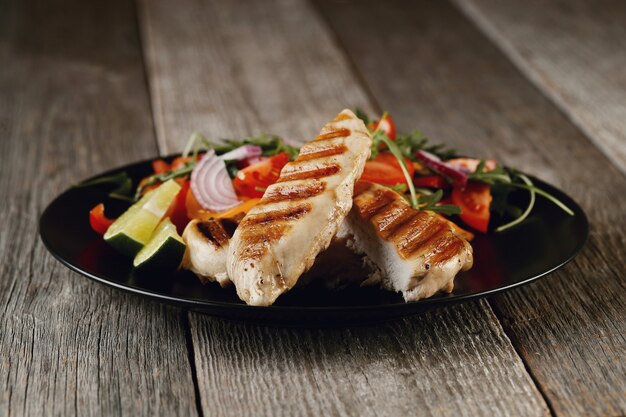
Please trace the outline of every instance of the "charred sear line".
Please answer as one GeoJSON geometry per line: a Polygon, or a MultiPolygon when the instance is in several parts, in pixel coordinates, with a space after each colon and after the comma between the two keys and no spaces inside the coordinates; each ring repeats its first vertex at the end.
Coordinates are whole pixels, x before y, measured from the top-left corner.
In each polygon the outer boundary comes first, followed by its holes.
{"type": "Polygon", "coordinates": [[[374,193],[357,199],[355,202],[360,215],[362,219],[367,220],[371,219],[375,215],[383,210],[388,205],[396,200],[396,197],[392,193],[376,190],[374,193]]]}
{"type": "Polygon", "coordinates": [[[310,212],[312,208],[310,204],[303,204],[285,209],[266,212],[247,217],[244,221],[246,227],[291,220],[297,219],[310,212]]]}
{"type": "Polygon", "coordinates": [[[407,205],[397,201],[388,205],[376,215],[375,224],[376,222],[376,227],[380,235],[383,239],[387,239],[415,216],[415,211],[407,205]]]}
{"type": "Polygon", "coordinates": [[[284,235],[292,227],[286,224],[270,224],[265,227],[256,227],[249,229],[245,229],[242,235],[242,243],[244,243],[244,247],[242,255],[242,259],[253,260],[257,260],[263,257],[274,242],[284,235]]]}
{"type": "Polygon", "coordinates": [[[213,243],[216,247],[220,247],[226,244],[232,236],[232,233],[225,229],[221,222],[218,220],[210,220],[208,221],[200,222],[195,225],[197,229],[209,242],[213,243]]]}
{"type": "MultiPolygon", "coordinates": [[[[438,223],[430,223],[425,227],[421,227],[417,233],[409,233],[402,235],[398,248],[401,256],[407,258],[419,251],[423,253],[434,248],[433,244],[437,243],[442,238],[446,238],[445,234],[449,232],[448,226],[442,223],[436,222],[438,223]]],[[[451,233],[449,236],[452,237],[451,233]]]]}
{"type": "Polygon", "coordinates": [[[328,132],[321,134],[314,139],[314,141],[320,141],[332,139],[340,137],[345,137],[350,136],[351,132],[350,130],[346,128],[341,128],[343,129],[332,130],[328,132]]]}
{"type": "Polygon", "coordinates": [[[441,264],[449,260],[461,252],[464,246],[464,242],[459,238],[449,233],[444,233],[438,240],[433,243],[431,249],[426,257],[426,261],[431,264],[441,264]]]}
{"type": "Polygon", "coordinates": [[[340,145],[336,145],[323,148],[319,148],[310,150],[302,150],[297,159],[299,161],[308,161],[322,158],[331,156],[340,155],[344,153],[348,150],[346,146],[342,144],[338,144],[340,145]]]}
{"type": "Polygon", "coordinates": [[[295,163],[291,163],[281,172],[281,176],[277,182],[283,182],[308,179],[318,179],[334,175],[341,170],[340,166],[335,164],[318,167],[302,167],[302,169],[298,169],[299,166],[295,163]]]}
{"type": "Polygon", "coordinates": [[[320,194],[325,190],[326,183],[322,181],[316,181],[307,185],[285,186],[276,186],[266,192],[263,198],[258,204],[265,204],[286,201],[295,201],[310,198],[320,194]]]}

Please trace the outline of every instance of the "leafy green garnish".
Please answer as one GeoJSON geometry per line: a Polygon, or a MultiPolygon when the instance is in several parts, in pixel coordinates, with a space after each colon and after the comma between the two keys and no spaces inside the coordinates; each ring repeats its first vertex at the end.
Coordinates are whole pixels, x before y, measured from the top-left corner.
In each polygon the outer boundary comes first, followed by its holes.
{"type": "Polygon", "coordinates": [[[132,180],[125,171],[120,173],[109,175],[110,176],[99,177],[92,180],[84,181],[78,184],[75,184],[74,187],[79,188],[98,186],[112,186],[116,187],[108,194],[109,197],[119,199],[132,201],[131,196],[133,184],[132,180]]]}
{"type": "MultiPolygon", "coordinates": [[[[398,161],[408,186],[410,194],[410,202],[413,207],[417,208],[418,204],[417,197],[413,183],[413,179],[409,173],[402,153],[394,142],[390,140],[386,134],[380,129],[378,128],[372,132],[372,151],[373,153],[375,148],[377,151],[381,143],[385,144],[391,153],[395,156],[398,161]]],[[[381,120],[385,118],[387,113],[383,113],[381,120]]]]}
{"type": "Polygon", "coordinates": [[[191,161],[186,163],[180,168],[176,170],[169,170],[165,172],[149,176],[144,183],[137,187],[134,198],[135,201],[139,199],[139,198],[143,192],[147,187],[173,179],[186,176],[190,174],[196,165],[196,161],[191,161]]]}
{"type": "MultiPolygon", "coordinates": [[[[536,198],[536,194],[533,189],[530,193],[530,198],[529,203],[526,209],[518,216],[512,221],[506,224],[502,225],[495,229],[497,232],[501,232],[515,226],[525,220],[528,216],[532,210],[534,206],[536,198]]],[[[518,174],[519,178],[527,185],[532,186],[533,184],[531,180],[527,176],[522,174],[518,174]]]]}
{"type": "MultiPolygon", "coordinates": [[[[468,175],[469,180],[479,181],[490,185],[493,190],[499,188],[499,186],[524,189],[530,191],[530,202],[526,209],[513,221],[497,228],[496,231],[502,231],[521,223],[531,212],[535,202],[535,194],[541,195],[556,205],[568,214],[573,216],[574,212],[557,198],[549,193],[535,186],[527,176],[516,171],[499,165],[494,169],[490,170],[486,170],[486,161],[482,160],[479,164],[474,172],[468,175]]],[[[503,200],[500,194],[495,207],[503,215],[506,200],[506,195],[503,200]]]]}
{"type": "Polygon", "coordinates": [[[426,151],[439,157],[440,159],[445,160],[450,159],[456,156],[456,150],[452,148],[448,148],[442,144],[429,144],[428,140],[420,130],[414,130],[407,134],[396,134],[395,142],[404,155],[410,159],[415,161],[415,155],[418,150],[426,151]]]}
{"type": "Polygon", "coordinates": [[[443,196],[443,190],[440,189],[435,192],[430,194],[423,194],[419,196],[417,200],[419,210],[427,210],[447,215],[461,214],[462,210],[458,206],[450,204],[445,204],[437,205],[441,200],[443,196]]]}
{"type": "Polygon", "coordinates": [[[299,152],[298,148],[288,144],[281,138],[279,136],[267,134],[259,134],[261,135],[251,136],[241,139],[225,139],[219,142],[206,141],[206,146],[215,150],[216,154],[219,155],[223,154],[244,145],[253,145],[261,147],[263,156],[272,156],[282,152],[284,152],[288,154],[291,160],[295,159],[299,152]]]}
{"type": "Polygon", "coordinates": [[[408,189],[407,185],[403,183],[399,183],[395,185],[384,185],[388,188],[400,194],[405,194],[408,189]]]}
{"type": "MultiPolygon", "coordinates": [[[[443,160],[450,159],[456,156],[456,149],[448,148],[442,144],[429,144],[428,140],[422,132],[414,129],[411,133],[403,134],[397,133],[394,141],[402,155],[411,160],[415,161],[415,153],[419,150],[424,150],[436,155],[443,160]]],[[[364,122],[372,134],[376,133],[370,129],[370,123],[375,122],[364,112],[358,108],[355,111],[356,116],[364,122]]],[[[378,155],[379,151],[378,146],[373,146],[370,159],[374,159],[378,155]]],[[[383,119],[388,115],[385,111],[379,120],[383,119]]]]}
{"type": "Polygon", "coordinates": [[[370,122],[371,121],[369,117],[362,109],[358,108],[357,107],[354,111],[355,115],[364,122],[365,125],[368,126],[370,122]]]}
{"type": "Polygon", "coordinates": [[[500,165],[496,165],[495,169],[490,170],[486,170],[486,161],[482,159],[474,172],[469,174],[468,179],[482,182],[488,184],[492,186],[498,184],[508,184],[512,183],[511,175],[509,171],[500,165]]]}

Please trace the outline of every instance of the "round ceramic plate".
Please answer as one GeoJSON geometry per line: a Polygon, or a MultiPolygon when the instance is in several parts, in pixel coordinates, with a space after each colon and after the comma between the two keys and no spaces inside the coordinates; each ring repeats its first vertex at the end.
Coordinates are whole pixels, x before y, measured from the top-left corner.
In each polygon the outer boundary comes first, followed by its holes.
{"type": "MultiPolygon", "coordinates": [[[[213,283],[204,285],[191,273],[183,271],[173,274],[138,276],[133,273],[132,261],[119,254],[105,243],[100,236],[91,230],[88,219],[88,210],[103,201],[108,209],[121,213],[125,208],[124,203],[106,197],[109,190],[95,187],[69,189],[57,197],[45,210],[40,219],[39,231],[44,244],[55,257],[72,270],[101,283],[162,302],[176,304],[188,309],[225,318],[258,322],[293,325],[316,324],[320,325],[353,324],[387,320],[419,313],[456,302],[474,299],[516,287],[542,277],[567,263],[580,251],[588,236],[588,221],[582,209],[569,197],[561,191],[534,178],[535,184],[556,196],[576,213],[570,216],[540,196],[531,215],[521,224],[504,232],[479,235],[472,241],[475,261],[472,269],[456,276],[454,292],[411,303],[405,303],[400,295],[370,287],[354,288],[332,291],[313,285],[296,288],[280,297],[272,307],[249,307],[239,300],[233,288],[224,289],[213,283]]],[[[103,173],[97,177],[126,171],[135,182],[152,173],[151,160],[146,160],[103,173]]],[[[527,193],[521,190],[516,198],[525,199],[527,193]]]]}

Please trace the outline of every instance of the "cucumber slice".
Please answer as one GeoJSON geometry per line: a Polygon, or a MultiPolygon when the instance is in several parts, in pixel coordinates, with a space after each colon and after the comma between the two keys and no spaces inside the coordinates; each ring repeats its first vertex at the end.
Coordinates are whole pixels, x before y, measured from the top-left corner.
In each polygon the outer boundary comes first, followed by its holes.
{"type": "Polygon", "coordinates": [[[173,180],[169,180],[161,185],[156,189],[149,192],[145,195],[118,218],[109,228],[104,236],[104,240],[123,254],[133,257],[148,243],[154,231],[178,193],[181,188],[179,184],[173,180]]]}
{"type": "Polygon", "coordinates": [[[138,253],[133,262],[133,266],[139,270],[152,271],[167,272],[175,270],[180,264],[184,255],[186,246],[184,242],[177,232],[176,227],[169,218],[165,218],[158,226],[150,240],[138,253]]]}

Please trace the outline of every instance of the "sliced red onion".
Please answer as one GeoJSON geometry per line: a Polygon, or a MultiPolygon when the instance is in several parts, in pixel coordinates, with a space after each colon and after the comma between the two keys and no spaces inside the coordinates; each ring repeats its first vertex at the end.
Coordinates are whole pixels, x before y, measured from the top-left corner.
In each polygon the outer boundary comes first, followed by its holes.
{"type": "Polygon", "coordinates": [[[250,145],[243,145],[224,154],[220,155],[220,159],[227,161],[232,160],[240,160],[252,157],[260,156],[262,153],[262,149],[260,146],[250,145]]]}
{"type": "Polygon", "coordinates": [[[417,159],[430,169],[439,174],[451,179],[455,185],[466,186],[468,179],[468,175],[464,172],[441,161],[440,158],[426,151],[418,150],[415,155],[417,159]]]}
{"type": "Polygon", "coordinates": [[[231,180],[228,174],[224,161],[216,156],[215,152],[211,148],[201,159],[191,173],[191,189],[194,196],[199,203],[204,209],[212,211],[223,211],[239,205],[242,202],[238,200],[231,180]]]}

